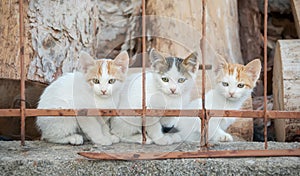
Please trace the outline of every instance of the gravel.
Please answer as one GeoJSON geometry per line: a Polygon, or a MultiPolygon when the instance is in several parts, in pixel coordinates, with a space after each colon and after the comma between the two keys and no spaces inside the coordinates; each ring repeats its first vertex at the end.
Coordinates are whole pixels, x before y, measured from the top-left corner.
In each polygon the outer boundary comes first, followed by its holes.
{"type": "MultiPolygon", "coordinates": [[[[91,160],[76,154],[81,151],[106,152],[157,152],[180,151],[195,151],[200,148],[198,144],[176,144],[168,146],[147,145],[129,144],[121,143],[110,146],[98,146],[90,144],[86,144],[81,146],[61,145],[47,143],[42,141],[26,141],[26,146],[20,146],[20,141],[0,141],[0,175],[294,175],[300,175],[300,157],[258,157],[236,158],[216,158],[182,159],[150,160],[127,161],[121,160],[91,160]]],[[[232,142],[230,143],[221,143],[213,145],[210,149],[215,150],[223,150],[264,149],[264,143],[256,142],[232,142]]],[[[291,149],[300,148],[300,143],[284,143],[268,142],[269,149],[291,149]]]]}

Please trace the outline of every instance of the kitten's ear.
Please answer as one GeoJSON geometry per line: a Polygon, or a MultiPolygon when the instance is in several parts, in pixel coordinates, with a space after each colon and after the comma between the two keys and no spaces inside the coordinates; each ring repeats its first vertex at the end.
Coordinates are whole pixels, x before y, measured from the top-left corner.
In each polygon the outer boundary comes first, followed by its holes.
{"type": "Polygon", "coordinates": [[[258,79],[260,75],[261,69],[262,65],[261,67],[261,63],[260,59],[256,59],[254,60],[253,60],[246,65],[245,68],[246,72],[250,75],[253,82],[255,83],[258,79]]]}
{"type": "Polygon", "coordinates": [[[197,59],[198,54],[195,52],[192,53],[188,56],[186,57],[182,63],[184,66],[186,68],[193,73],[197,72],[199,67],[198,57],[197,59]]]}
{"type": "Polygon", "coordinates": [[[119,66],[120,68],[121,66],[121,69],[124,75],[125,74],[126,74],[128,69],[129,63],[129,56],[127,52],[128,51],[123,51],[121,52],[117,55],[113,61],[115,65],[119,66]]]}
{"type": "Polygon", "coordinates": [[[166,62],[165,57],[153,48],[150,51],[149,56],[151,63],[152,69],[160,71],[162,67],[163,68],[166,64],[166,62]]]}
{"type": "Polygon", "coordinates": [[[227,62],[223,57],[219,56],[218,55],[217,59],[214,59],[214,66],[213,64],[214,69],[213,69],[216,75],[218,75],[220,71],[221,71],[226,67],[228,63],[227,62]]]}
{"type": "Polygon", "coordinates": [[[94,65],[95,64],[95,60],[87,53],[85,51],[81,51],[79,55],[79,57],[80,69],[85,73],[86,73],[89,67],[94,65]]]}

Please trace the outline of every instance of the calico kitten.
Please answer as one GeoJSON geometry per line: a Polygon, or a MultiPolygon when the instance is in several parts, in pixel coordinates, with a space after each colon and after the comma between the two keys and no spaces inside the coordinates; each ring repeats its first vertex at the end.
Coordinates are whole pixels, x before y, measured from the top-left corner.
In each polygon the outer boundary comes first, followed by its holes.
{"type": "MultiPolygon", "coordinates": [[[[81,71],[79,72],[68,73],[59,78],[49,85],[42,94],[38,105],[38,109],[75,109],[92,108],[115,109],[118,105],[120,93],[122,86],[127,74],[129,59],[127,52],[125,51],[119,54],[114,60],[108,59],[103,59],[95,60],[88,54],[84,52],[81,52],[79,57],[81,66],[81,71]]],[[[108,117],[72,117],[64,116],[60,117],[50,116],[38,117],[36,123],[42,134],[42,139],[55,143],[79,145],[83,143],[86,138],[96,144],[106,145],[110,145],[113,143],[119,142],[119,138],[110,134],[109,127],[107,123],[108,117]]]]}
{"type": "MultiPolygon", "coordinates": [[[[193,53],[184,59],[175,57],[165,57],[152,48],[149,55],[151,62],[151,71],[146,73],[146,105],[148,109],[182,109],[182,107],[190,101],[190,93],[193,86],[198,68],[198,61],[196,55],[193,53]]],[[[147,143],[151,143],[152,141],[156,144],[161,145],[166,145],[181,141],[180,135],[175,134],[164,134],[162,131],[162,125],[170,127],[176,124],[179,118],[175,117],[146,117],[146,121],[147,143]]],[[[142,122],[140,117],[121,117],[114,117],[111,122],[112,133],[120,137],[121,141],[128,142],[141,143],[142,141],[141,128],[142,122]]],[[[138,73],[129,77],[123,91],[124,94],[121,97],[119,109],[142,109],[142,74],[138,73]]]]}
{"type": "MultiPolygon", "coordinates": [[[[250,97],[252,91],[255,86],[260,74],[261,68],[261,63],[259,59],[256,59],[244,66],[239,64],[231,64],[227,63],[224,59],[220,59],[216,65],[215,71],[216,75],[216,84],[215,88],[206,93],[206,109],[227,110],[236,110],[240,109],[245,100],[250,97]]],[[[226,141],[233,141],[232,136],[225,131],[237,118],[232,118],[212,117],[209,122],[209,126],[208,135],[209,141],[213,142],[226,141]]],[[[179,121],[176,127],[179,131],[180,136],[187,141],[200,141],[200,130],[201,122],[199,118],[194,118],[182,117],[179,121]]],[[[197,99],[190,103],[187,109],[198,109],[202,107],[202,99],[197,99]]]]}

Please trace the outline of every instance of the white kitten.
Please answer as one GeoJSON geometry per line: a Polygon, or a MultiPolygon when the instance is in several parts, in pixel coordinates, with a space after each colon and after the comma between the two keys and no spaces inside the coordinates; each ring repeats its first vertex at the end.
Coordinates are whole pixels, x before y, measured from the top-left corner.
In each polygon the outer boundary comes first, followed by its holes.
{"type": "MultiPolygon", "coordinates": [[[[190,94],[198,68],[198,63],[196,55],[194,53],[190,55],[185,59],[174,57],[164,57],[153,49],[150,52],[150,58],[152,65],[152,71],[146,73],[146,105],[148,109],[182,109],[183,105],[187,104],[190,99],[190,94]]],[[[177,117],[146,117],[146,121],[147,143],[151,143],[152,141],[156,144],[161,145],[166,145],[181,141],[180,135],[175,134],[164,134],[162,131],[162,126],[171,127],[177,123],[178,119],[177,117]]],[[[141,129],[142,121],[140,117],[121,117],[114,117],[111,122],[112,133],[120,137],[122,141],[127,142],[141,143],[142,141],[141,129]]],[[[123,94],[120,101],[120,109],[142,109],[142,74],[140,73],[130,76],[124,88],[123,94]]]]}
{"type": "MultiPolygon", "coordinates": [[[[128,53],[125,51],[119,54],[114,60],[108,59],[103,59],[95,60],[88,54],[84,52],[80,52],[81,72],[68,73],[57,79],[46,88],[40,98],[38,109],[76,109],[91,108],[114,109],[117,107],[119,100],[120,92],[127,73],[129,60],[128,53]]],[[[42,139],[55,143],[67,144],[69,143],[75,145],[83,144],[84,138],[91,140],[94,144],[109,145],[113,143],[119,142],[119,138],[110,134],[107,121],[110,117],[86,117],[50,116],[42,117],[37,117],[36,123],[42,134],[42,139]]]]}
{"type": "MultiPolygon", "coordinates": [[[[236,110],[240,109],[245,100],[250,97],[252,91],[256,84],[257,79],[258,80],[261,68],[261,63],[259,59],[254,60],[245,66],[238,64],[229,64],[224,59],[220,59],[215,70],[216,76],[216,84],[215,88],[206,93],[206,100],[205,104],[207,109],[224,110],[236,110]]],[[[212,142],[227,141],[234,141],[231,135],[225,132],[228,127],[236,120],[236,118],[232,118],[212,117],[209,122],[208,140],[212,142]]],[[[179,131],[180,136],[186,141],[200,141],[200,131],[201,121],[199,118],[189,117],[181,117],[176,127],[179,131]]],[[[195,99],[186,109],[197,109],[202,108],[202,99],[195,99]]]]}

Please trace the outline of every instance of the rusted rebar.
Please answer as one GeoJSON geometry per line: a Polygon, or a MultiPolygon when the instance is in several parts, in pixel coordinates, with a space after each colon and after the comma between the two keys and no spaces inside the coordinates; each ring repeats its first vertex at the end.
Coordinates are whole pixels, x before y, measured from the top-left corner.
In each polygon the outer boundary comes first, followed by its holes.
{"type": "Polygon", "coordinates": [[[189,158],[215,158],[238,157],[263,157],[296,156],[300,156],[300,149],[278,149],[276,150],[217,150],[202,151],[182,152],[178,152],[144,153],[110,153],[102,152],[104,153],[86,152],[79,152],[78,154],[85,157],[92,159],[111,160],[137,160],[162,159],[166,159],[189,158]]]}
{"type": "Polygon", "coordinates": [[[268,14],[268,0],[265,0],[264,3],[264,135],[265,149],[269,148],[268,147],[267,134],[267,123],[268,119],[267,102],[267,28],[268,20],[267,22],[268,14]]]}
{"type": "Polygon", "coordinates": [[[20,108],[21,126],[21,145],[24,146],[25,144],[25,122],[26,116],[25,112],[26,108],[25,97],[25,73],[24,54],[25,50],[24,45],[24,25],[23,6],[23,0],[19,0],[19,46],[20,66],[21,70],[20,77],[20,97],[21,99],[20,104],[20,108]]]}
{"type": "MultiPolygon", "coordinates": [[[[108,109],[76,109],[78,110],[72,109],[26,109],[25,112],[26,116],[79,116],[77,115],[84,116],[142,116],[143,113],[143,109],[124,109],[120,110],[108,109]]],[[[211,110],[207,109],[206,112],[209,116],[214,116],[227,118],[228,117],[251,118],[264,118],[264,110],[211,110]]],[[[148,109],[145,111],[145,115],[149,118],[153,117],[162,116],[173,117],[171,116],[185,117],[189,118],[190,117],[195,117],[199,115],[201,116],[201,110],[182,110],[180,109],[170,110],[148,109]]],[[[281,111],[273,110],[268,112],[268,119],[300,119],[300,111],[281,111]]],[[[0,117],[7,117],[20,116],[20,109],[0,109],[0,117]]]]}
{"type": "MultiPolygon", "coordinates": [[[[205,103],[205,87],[206,77],[205,73],[206,69],[205,64],[206,44],[206,4],[206,0],[202,0],[202,36],[201,40],[202,66],[202,101],[201,120],[201,135],[200,146],[205,147],[207,147],[208,131],[208,120],[206,112],[205,103]]],[[[199,117],[200,119],[200,116],[199,117]]]]}
{"type": "Polygon", "coordinates": [[[143,109],[142,118],[142,141],[144,145],[146,141],[146,107],[146,89],[145,85],[146,81],[145,69],[145,65],[146,45],[146,26],[145,11],[146,7],[145,0],[142,0],[142,111],[143,109]]]}

